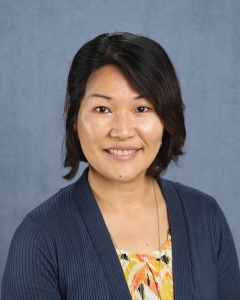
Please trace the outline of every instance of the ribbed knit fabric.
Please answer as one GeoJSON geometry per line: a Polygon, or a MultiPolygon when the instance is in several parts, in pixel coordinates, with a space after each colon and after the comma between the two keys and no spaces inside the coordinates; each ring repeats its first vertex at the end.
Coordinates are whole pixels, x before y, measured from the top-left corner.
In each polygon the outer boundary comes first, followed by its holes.
{"type": "MultiPolygon", "coordinates": [[[[1,294],[3,300],[120,300],[132,300],[115,250],[100,211],[88,183],[86,170],[77,182],[62,190],[27,215],[15,233],[10,248],[6,267],[3,278],[1,294]]],[[[214,199],[203,193],[176,183],[161,179],[159,181],[166,200],[172,236],[173,276],[175,300],[240,300],[240,275],[236,252],[232,236],[223,213],[214,199]]]]}

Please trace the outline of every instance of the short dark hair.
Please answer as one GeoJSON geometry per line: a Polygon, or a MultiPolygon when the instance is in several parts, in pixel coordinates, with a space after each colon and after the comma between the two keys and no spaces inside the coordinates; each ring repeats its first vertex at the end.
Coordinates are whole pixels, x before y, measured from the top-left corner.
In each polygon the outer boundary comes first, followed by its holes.
{"type": "Polygon", "coordinates": [[[156,178],[165,171],[171,161],[178,161],[179,155],[183,154],[182,148],[186,137],[186,133],[184,121],[184,105],[182,101],[180,86],[175,70],[168,56],[162,46],[150,38],[125,32],[117,32],[108,34],[102,34],[91,40],[82,46],[76,54],[71,65],[68,78],[65,106],[66,133],[63,146],[64,151],[63,158],[63,163],[64,167],[70,167],[70,171],[63,178],[70,180],[75,176],[78,170],[80,161],[87,161],[82,151],[80,142],[76,135],[75,126],[80,106],[85,93],[86,85],[91,74],[98,69],[106,65],[114,65],[120,68],[132,85],[140,95],[149,100],[155,105],[156,110],[164,125],[164,129],[162,141],[162,145],[156,157],[148,169],[148,175],[156,178]]]}

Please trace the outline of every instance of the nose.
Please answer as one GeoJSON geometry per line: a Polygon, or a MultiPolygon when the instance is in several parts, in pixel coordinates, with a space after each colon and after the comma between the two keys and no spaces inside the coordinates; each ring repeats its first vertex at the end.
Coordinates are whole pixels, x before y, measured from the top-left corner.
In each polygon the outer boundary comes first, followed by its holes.
{"type": "Polygon", "coordinates": [[[115,138],[117,138],[121,140],[125,140],[131,138],[135,135],[135,128],[133,118],[128,113],[124,112],[123,112],[116,115],[115,116],[113,120],[112,127],[110,131],[110,137],[115,138]]]}

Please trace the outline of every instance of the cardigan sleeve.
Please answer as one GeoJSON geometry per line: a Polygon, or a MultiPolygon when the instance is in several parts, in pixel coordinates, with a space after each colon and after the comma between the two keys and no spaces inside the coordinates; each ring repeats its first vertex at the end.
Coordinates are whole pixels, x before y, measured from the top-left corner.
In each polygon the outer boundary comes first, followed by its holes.
{"type": "Polygon", "coordinates": [[[1,293],[2,300],[60,300],[61,296],[58,287],[57,267],[50,250],[46,239],[36,223],[31,217],[27,216],[16,231],[12,240],[5,270],[3,277],[1,293]]]}
{"type": "Polygon", "coordinates": [[[218,296],[218,300],[235,300],[240,299],[240,276],[239,265],[236,250],[231,232],[226,219],[222,211],[219,206],[218,215],[218,219],[219,229],[218,236],[217,259],[217,276],[218,296]]]}

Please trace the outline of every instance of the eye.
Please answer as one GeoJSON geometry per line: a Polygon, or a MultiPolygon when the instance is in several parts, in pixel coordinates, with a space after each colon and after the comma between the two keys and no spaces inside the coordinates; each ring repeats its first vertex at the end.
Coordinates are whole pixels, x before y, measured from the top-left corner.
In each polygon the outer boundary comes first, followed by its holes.
{"type": "Polygon", "coordinates": [[[103,106],[98,106],[100,107],[96,107],[96,111],[100,112],[101,113],[107,113],[111,111],[107,108],[103,106]]]}
{"type": "Polygon", "coordinates": [[[148,112],[146,111],[150,110],[150,108],[145,106],[139,106],[138,108],[137,106],[137,110],[136,108],[137,112],[141,113],[148,112]]]}

